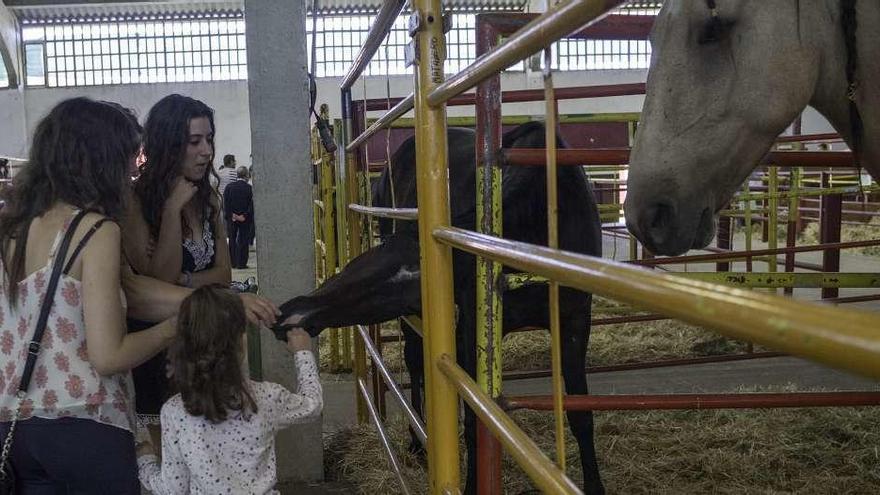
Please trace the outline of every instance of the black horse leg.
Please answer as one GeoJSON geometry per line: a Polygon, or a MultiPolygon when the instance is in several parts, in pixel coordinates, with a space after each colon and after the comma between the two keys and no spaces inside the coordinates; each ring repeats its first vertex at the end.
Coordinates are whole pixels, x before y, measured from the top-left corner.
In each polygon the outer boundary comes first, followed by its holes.
{"type": "MultiPolygon", "coordinates": [[[[404,337],[404,360],[410,379],[410,385],[411,405],[424,424],[424,406],[423,401],[424,379],[424,368],[423,345],[421,337],[412,330],[406,322],[401,319],[399,323],[404,337]]],[[[411,439],[409,447],[410,452],[419,456],[425,456],[425,449],[411,426],[409,428],[411,439]]]]}
{"type": "MultiPolygon", "coordinates": [[[[586,350],[589,337],[589,308],[585,311],[578,311],[567,317],[563,317],[561,323],[562,371],[567,394],[588,394],[588,387],[585,373],[586,359],[586,350]]],[[[584,478],[584,492],[590,495],[604,495],[605,490],[600,477],[596,454],[594,439],[594,424],[592,411],[568,411],[567,416],[570,427],[579,447],[584,478]]]]}

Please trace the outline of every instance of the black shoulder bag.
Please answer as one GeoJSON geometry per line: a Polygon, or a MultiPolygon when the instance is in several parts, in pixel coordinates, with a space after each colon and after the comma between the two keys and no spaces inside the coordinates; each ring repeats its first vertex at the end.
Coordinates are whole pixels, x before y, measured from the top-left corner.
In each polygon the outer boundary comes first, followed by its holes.
{"type": "MultiPolygon", "coordinates": [[[[27,358],[16,396],[18,401],[8,432],[2,446],[2,454],[0,454],[0,495],[11,495],[15,493],[15,480],[10,460],[15,427],[20,415],[21,409],[34,369],[51,308],[54,301],[54,295],[63,270],[66,257],[72,237],[82,219],[87,212],[83,209],[75,216],[67,230],[64,237],[55,254],[52,271],[46,294],[53,296],[44,299],[33,337],[28,346],[27,358]]],[[[96,229],[93,228],[82,241],[87,240],[96,229]]],[[[99,221],[96,226],[103,222],[99,221]]]]}

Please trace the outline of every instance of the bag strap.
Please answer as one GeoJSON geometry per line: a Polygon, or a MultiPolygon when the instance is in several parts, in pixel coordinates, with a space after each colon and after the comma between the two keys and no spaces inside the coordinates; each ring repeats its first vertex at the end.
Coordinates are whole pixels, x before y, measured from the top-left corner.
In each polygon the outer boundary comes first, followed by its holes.
{"type": "Polygon", "coordinates": [[[46,328],[50,311],[54,301],[54,297],[71,240],[80,222],[88,212],[84,210],[80,210],[71,222],[54,258],[52,272],[41,308],[41,312],[37,322],[33,338],[29,344],[27,358],[19,386],[18,395],[23,397],[29,385],[40,349],[42,338],[46,328]]]}
{"type": "Polygon", "coordinates": [[[68,261],[63,270],[63,274],[68,274],[73,264],[82,250],[90,239],[108,219],[106,218],[102,218],[97,221],[83,237],[68,260],[68,261]]]}

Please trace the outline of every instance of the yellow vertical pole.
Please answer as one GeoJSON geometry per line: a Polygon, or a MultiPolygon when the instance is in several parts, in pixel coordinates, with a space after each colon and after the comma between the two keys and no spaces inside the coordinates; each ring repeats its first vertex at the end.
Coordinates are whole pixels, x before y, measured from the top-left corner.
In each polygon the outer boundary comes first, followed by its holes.
{"type": "MultiPolygon", "coordinates": [[[[748,198],[751,192],[749,180],[747,179],[744,186],[744,193],[746,197],[744,201],[744,216],[745,238],[745,251],[752,251],[752,199],[748,198]]],[[[746,259],[746,271],[751,272],[752,270],[752,259],[746,259]]]]}
{"type": "Polygon", "coordinates": [[[802,168],[796,167],[791,170],[790,175],[790,186],[789,209],[789,222],[793,222],[797,223],[800,219],[799,207],[800,201],[799,193],[801,186],[802,168]]]}
{"type": "MultiPolygon", "coordinates": [[[[349,261],[361,253],[361,236],[360,215],[350,210],[346,205],[357,202],[358,189],[358,181],[357,160],[355,154],[347,151],[344,155],[344,174],[341,182],[344,186],[344,199],[341,207],[345,209],[345,214],[348,255],[346,261],[349,261]]],[[[341,149],[345,148],[352,138],[353,130],[352,112],[353,108],[350,90],[344,90],[342,94],[343,118],[343,137],[341,149]]],[[[359,339],[355,339],[354,373],[356,379],[366,380],[366,352],[363,342],[359,339]]],[[[358,423],[366,423],[369,419],[367,407],[361,394],[356,391],[358,423]]],[[[344,360],[350,359],[350,349],[346,345],[344,360]]],[[[351,332],[351,328],[342,331],[351,332]]]]}
{"type": "MultiPolygon", "coordinates": [[[[493,398],[498,398],[501,394],[502,367],[501,361],[502,325],[502,309],[500,296],[497,290],[497,281],[501,274],[501,264],[478,256],[477,261],[476,309],[477,347],[477,382],[481,389],[493,398]]],[[[493,164],[488,167],[478,166],[476,171],[477,189],[476,217],[478,232],[498,236],[502,236],[501,169],[493,164]]]]}
{"type": "MultiPolygon", "coordinates": [[[[316,136],[316,143],[321,155],[320,195],[323,205],[323,222],[324,262],[323,279],[325,280],[331,277],[336,273],[337,263],[336,229],[335,221],[336,215],[334,197],[335,188],[334,173],[334,158],[332,154],[327,153],[316,136]]],[[[339,330],[334,328],[330,330],[329,335],[331,346],[331,369],[335,371],[340,367],[339,330]]],[[[329,107],[323,103],[320,108],[320,113],[322,118],[329,122],[329,107]]]]}
{"type": "MultiPolygon", "coordinates": [[[[551,70],[552,50],[548,47],[544,52],[544,62],[543,77],[544,81],[546,124],[545,130],[547,210],[548,240],[548,247],[558,249],[558,217],[556,139],[556,102],[551,70]]],[[[551,340],[551,362],[556,442],[556,453],[557,465],[565,473],[565,449],[563,395],[563,386],[561,374],[561,354],[559,304],[559,282],[549,281],[549,309],[551,340]]]]}
{"type": "Polygon", "coordinates": [[[446,50],[443,28],[443,12],[440,0],[412,0],[413,15],[418,16],[419,24],[414,40],[417,47],[417,59],[415,65],[415,91],[417,192],[419,200],[419,236],[420,242],[422,313],[424,318],[425,369],[428,437],[429,493],[459,493],[458,397],[455,388],[438,367],[439,358],[444,355],[455,357],[453,286],[451,249],[435,240],[432,233],[436,228],[450,225],[448,182],[448,158],[445,103],[432,108],[427,103],[427,94],[443,81],[446,50]]]}
{"type": "MultiPolygon", "coordinates": [[[[768,249],[777,249],[778,245],[778,210],[779,200],[778,196],[779,192],[778,181],[778,167],[772,165],[769,169],[768,196],[769,196],[767,213],[769,221],[768,244],[768,249]]],[[[773,254],[768,257],[768,272],[777,272],[777,255],[773,254]]],[[[770,292],[777,292],[774,288],[770,292]]]]}
{"type": "Polygon", "coordinates": [[[312,187],[313,207],[313,228],[315,255],[315,280],[316,284],[320,284],[324,280],[323,257],[320,246],[323,241],[322,237],[321,222],[322,208],[319,202],[322,198],[320,189],[317,185],[322,171],[316,164],[320,161],[320,153],[316,135],[318,130],[314,125],[311,130],[310,141],[310,151],[311,165],[313,177],[312,187]]]}

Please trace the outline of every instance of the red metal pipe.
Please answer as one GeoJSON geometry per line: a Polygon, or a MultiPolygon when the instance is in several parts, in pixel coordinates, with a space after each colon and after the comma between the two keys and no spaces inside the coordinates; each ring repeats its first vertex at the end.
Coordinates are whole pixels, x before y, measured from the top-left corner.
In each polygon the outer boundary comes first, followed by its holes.
{"type": "MultiPolygon", "coordinates": [[[[475,163],[483,172],[484,197],[477,197],[477,201],[491,209],[492,181],[492,168],[499,166],[499,157],[496,151],[501,147],[502,120],[501,103],[501,85],[500,74],[496,74],[477,86],[474,94],[460,96],[473,96],[475,103],[475,128],[476,134],[475,163]]],[[[500,442],[481,421],[477,420],[477,495],[499,495],[503,493],[502,472],[502,447],[500,442]]],[[[488,52],[498,44],[499,34],[492,15],[477,15],[476,20],[476,56],[479,57],[488,52]]],[[[481,228],[482,232],[492,232],[492,213],[490,209],[485,216],[481,228]]],[[[494,331],[503,331],[499,328],[494,331]]]]}
{"type": "MultiPolygon", "coordinates": [[[[648,40],[655,16],[647,15],[609,15],[590,26],[565,36],[565,39],[597,39],[620,40],[648,40]]],[[[477,15],[478,22],[482,21],[490,25],[501,36],[511,35],[540,15],[535,13],[492,13],[477,15]]],[[[477,56],[481,56],[478,51],[477,56]]]]}
{"type": "MultiPolygon", "coordinates": [[[[559,100],[574,99],[583,99],[635,95],[644,95],[646,87],[645,83],[629,83],[625,84],[600,85],[562,88],[556,89],[555,99],[559,100]]],[[[502,92],[501,97],[503,103],[540,101],[544,100],[543,89],[524,89],[522,90],[511,90],[502,92]]],[[[387,99],[367,99],[365,105],[367,111],[388,110],[404,98],[395,98],[387,99]]],[[[476,104],[476,98],[474,93],[466,93],[452,98],[446,106],[463,106],[476,104]]]]}
{"type": "MultiPolygon", "coordinates": [[[[751,408],[814,407],[869,406],[880,405],[880,392],[810,392],[806,393],[760,393],[738,394],[678,394],[656,395],[571,395],[564,397],[564,409],[569,411],[624,410],[661,410],[751,408]]],[[[501,405],[506,410],[524,409],[543,410],[552,410],[553,405],[552,396],[519,396],[502,398],[501,405]]]]}
{"type": "Polygon", "coordinates": [[[819,134],[798,135],[786,136],[779,136],[776,140],[777,143],[794,142],[810,142],[815,141],[838,140],[842,140],[842,137],[836,133],[821,133],[819,134]]]}
{"type": "MultiPolygon", "coordinates": [[[[781,167],[819,167],[823,168],[842,167],[850,168],[855,167],[851,151],[820,151],[816,152],[804,151],[771,151],[762,159],[761,164],[770,164],[781,167]]],[[[629,163],[629,148],[584,149],[560,149],[557,153],[557,158],[559,165],[621,165],[629,163]]],[[[502,152],[509,165],[534,166],[543,166],[545,150],[541,149],[504,149],[502,152]]]]}
{"type": "MultiPolygon", "coordinates": [[[[842,208],[842,194],[822,195],[820,203],[820,243],[839,243],[841,236],[842,208]]],[[[823,251],[822,265],[824,272],[840,272],[840,249],[828,249],[823,251]]],[[[822,298],[833,298],[838,297],[840,291],[836,288],[823,288],[822,293],[822,298]]],[[[831,173],[823,172],[821,182],[823,188],[830,188],[831,173]]]]}
{"type": "Polygon", "coordinates": [[[868,294],[870,295],[855,296],[832,298],[824,299],[818,302],[830,303],[835,304],[843,304],[864,302],[880,300],[880,294],[868,294]]]}
{"type": "MultiPolygon", "coordinates": [[[[716,237],[716,245],[719,250],[730,250],[732,246],[733,229],[732,228],[732,218],[727,216],[720,216],[718,224],[718,231],[716,237]]],[[[716,264],[716,272],[725,272],[730,271],[731,261],[722,261],[717,263],[716,264]]]]}
{"type": "MultiPolygon", "coordinates": [[[[557,149],[557,163],[561,166],[604,165],[625,165],[629,163],[629,148],[576,149],[557,149]]],[[[533,166],[544,166],[546,149],[535,149],[515,148],[515,149],[502,149],[502,155],[508,165],[533,166]]]]}

